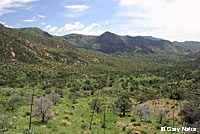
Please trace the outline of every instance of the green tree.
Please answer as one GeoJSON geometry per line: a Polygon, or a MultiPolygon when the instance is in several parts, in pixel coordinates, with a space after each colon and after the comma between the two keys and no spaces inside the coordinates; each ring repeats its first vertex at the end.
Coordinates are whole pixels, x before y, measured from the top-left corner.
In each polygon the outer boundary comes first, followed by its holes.
{"type": "Polygon", "coordinates": [[[123,94],[119,95],[118,99],[114,102],[113,106],[114,110],[116,110],[121,113],[122,113],[123,118],[127,112],[130,112],[130,110],[132,107],[131,100],[130,102],[129,95],[126,93],[121,93],[123,94]]]}

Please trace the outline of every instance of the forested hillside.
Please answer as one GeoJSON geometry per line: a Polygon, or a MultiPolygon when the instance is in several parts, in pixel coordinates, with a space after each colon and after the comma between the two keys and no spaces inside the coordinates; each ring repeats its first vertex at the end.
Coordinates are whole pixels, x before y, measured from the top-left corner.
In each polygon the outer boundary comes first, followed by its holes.
{"type": "MultiPolygon", "coordinates": [[[[108,32],[98,36],[86,36],[73,34],[64,36],[52,36],[35,28],[31,29],[13,29],[0,25],[0,133],[5,134],[161,134],[161,127],[192,127],[198,130],[193,133],[199,133],[200,121],[200,110],[199,106],[200,98],[200,56],[199,51],[194,51],[175,46],[171,41],[161,40],[154,40],[141,37],[121,36],[108,32]]],[[[179,132],[164,132],[167,134],[179,132]]]]}

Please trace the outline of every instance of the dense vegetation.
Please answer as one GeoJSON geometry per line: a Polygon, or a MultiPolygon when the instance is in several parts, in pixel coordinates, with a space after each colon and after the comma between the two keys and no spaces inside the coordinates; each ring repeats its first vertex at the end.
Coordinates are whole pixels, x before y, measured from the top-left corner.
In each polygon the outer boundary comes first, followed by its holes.
{"type": "Polygon", "coordinates": [[[200,103],[200,76],[199,59],[200,55],[198,52],[190,55],[184,55],[180,53],[167,53],[169,52],[149,54],[137,53],[127,51],[121,52],[116,52],[112,54],[107,54],[90,50],[80,49],[65,41],[54,37],[35,36],[33,32],[20,32],[14,29],[8,29],[1,25],[0,34],[0,49],[1,53],[0,60],[0,133],[13,134],[95,134],[115,134],[119,133],[128,134],[160,134],[162,126],[177,127],[183,127],[181,126],[200,128],[200,103]]]}

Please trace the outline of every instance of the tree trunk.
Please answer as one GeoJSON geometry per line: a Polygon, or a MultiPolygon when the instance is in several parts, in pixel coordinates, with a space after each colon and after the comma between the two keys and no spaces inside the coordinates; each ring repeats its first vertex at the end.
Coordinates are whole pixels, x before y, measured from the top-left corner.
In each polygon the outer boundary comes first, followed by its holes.
{"type": "Polygon", "coordinates": [[[93,108],[93,113],[92,111],[91,119],[90,123],[89,130],[91,130],[93,119],[93,118],[95,111],[97,101],[98,101],[99,92],[98,90],[97,98],[96,102],[93,108]]]}
{"type": "Polygon", "coordinates": [[[160,124],[162,124],[162,116],[160,116],[160,124]]]}
{"type": "Polygon", "coordinates": [[[45,116],[46,115],[42,114],[42,123],[45,123],[45,116]]]}
{"type": "Polygon", "coordinates": [[[32,98],[31,103],[30,116],[29,129],[30,130],[31,130],[31,126],[32,116],[32,110],[34,97],[34,87],[33,89],[32,98]]]}

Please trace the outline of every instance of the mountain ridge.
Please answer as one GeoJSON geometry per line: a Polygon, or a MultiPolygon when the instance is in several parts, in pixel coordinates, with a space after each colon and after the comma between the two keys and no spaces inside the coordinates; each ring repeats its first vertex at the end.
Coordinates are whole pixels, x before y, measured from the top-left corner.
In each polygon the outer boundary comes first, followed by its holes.
{"type": "Polygon", "coordinates": [[[54,36],[38,28],[34,27],[29,27],[31,28],[25,28],[13,29],[19,32],[33,36],[35,36],[47,38],[51,40],[55,39],[61,41],[63,41],[72,44],[77,47],[92,50],[99,51],[104,53],[109,54],[120,52],[139,53],[148,54],[165,53],[169,53],[186,54],[191,52],[190,50],[186,48],[180,47],[180,45],[174,45],[174,43],[167,40],[162,40],[164,39],[157,38],[150,36],[121,36],[111,32],[107,31],[100,35],[101,36],[96,36],[77,34],[70,34],[62,36],[54,36]]]}
{"type": "Polygon", "coordinates": [[[106,31],[106,32],[102,34],[99,36],[92,36],[76,34],[70,35],[65,35],[59,38],[64,38],[68,40],[70,42],[78,47],[84,48],[86,49],[90,49],[103,52],[109,54],[117,52],[125,52],[142,53],[146,54],[155,53],[161,53],[165,52],[170,53],[175,53],[184,54],[189,52],[189,49],[182,48],[179,46],[174,45],[173,43],[167,40],[162,40],[164,39],[158,40],[154,40],[141,36],[134,36],[136,37],[128,36],[122,36],[106,31]],[[73,39],[77,39],[78,40],[73,40],[73,39]]]}

